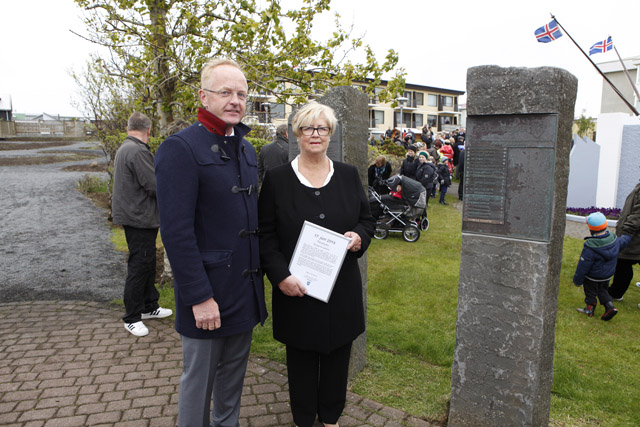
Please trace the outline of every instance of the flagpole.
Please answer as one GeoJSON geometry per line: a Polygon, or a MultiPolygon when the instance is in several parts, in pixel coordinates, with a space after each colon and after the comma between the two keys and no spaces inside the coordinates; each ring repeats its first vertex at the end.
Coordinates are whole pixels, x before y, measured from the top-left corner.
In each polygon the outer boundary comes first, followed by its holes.
{"type": "Polygon", "coordinates": [[[619,60],[622,65],[624,72],[636,95],[637,99],[640,100],[640,94],[636,85],[632,80],[630,75],[616,47],[614,42],[613,47],[613,48],[619,60]]]}
{"type": "Polygon", "coordinates": [[[636,116],[640,116],[640,114],[632,104],[628,102],[621,92],[617,88],[603,72],[599,68],[592,60],[587,54],[577,43],[560,23],[555,16],[551,14],[552,19],[554,19],[558,25],[567,35],[594,67],[605,80],[611,86],[614,91],[622,100],[632,111],[636,116]]]}

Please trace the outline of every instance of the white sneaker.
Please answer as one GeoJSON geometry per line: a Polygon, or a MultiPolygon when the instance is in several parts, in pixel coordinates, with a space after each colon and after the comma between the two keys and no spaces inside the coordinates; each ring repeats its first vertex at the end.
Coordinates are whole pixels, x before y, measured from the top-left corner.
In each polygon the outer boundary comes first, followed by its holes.
{"type": "Polygon", "coordinates": [[[155,310],[149,313],[142,313],[141,316],[142,319],[154,319],[165,318],[171,316],[173,313],[171,309],[168,309],[160,307],[155,310]]]}
{"type": "Polygon", "coordinates": [[[145,336],[149,334],[149,331],[142,321],[138,321],[140,322],[130,323],[124,323],[124,328],[132,334],[139,337],[145,336]]]}

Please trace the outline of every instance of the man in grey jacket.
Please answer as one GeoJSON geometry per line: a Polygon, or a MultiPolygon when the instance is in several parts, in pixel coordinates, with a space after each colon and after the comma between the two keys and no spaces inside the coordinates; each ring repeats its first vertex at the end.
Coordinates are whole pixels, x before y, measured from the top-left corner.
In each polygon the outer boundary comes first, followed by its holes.
{"type": "Polygon", "coordinates": [[[127,137],[116,153],[114,165],[114,185],[112,199],[112,208],[113,222],[123,226],[129,251],[128,270],[124,291],[125,314],[123,318],[125,329],[136,336],[145,336],[150,332],[141,319],[163,318],[172,315],[172,310],[161,308],[158,304],[159,294],[155,286],[156,262],[156,241],[159,225],[159,220],[156,196],[156,184],[154,166],[154,157],[150,150],[148,143],[150,134],[151,120],[142,113],[134,112],[128,120],[127,137]]]}

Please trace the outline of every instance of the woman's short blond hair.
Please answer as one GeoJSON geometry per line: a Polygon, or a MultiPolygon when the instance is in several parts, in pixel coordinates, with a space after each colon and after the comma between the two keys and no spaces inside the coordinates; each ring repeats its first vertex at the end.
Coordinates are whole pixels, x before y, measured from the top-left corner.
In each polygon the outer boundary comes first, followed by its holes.
{"type": "Polygon", "coordinates": [[[386,157],[383,155],[379,155],[375,160],[375,165],[379,167],[381,167],[385,165],[386,163],[386,157]]]}
{"type": "Polygon", "coordinates": [[[308,126],[313,122],[321,117],[323,117],[327,122],[330,129],[330,135],[334,134],[337,124],[337,119],[334,111],[331,107],[318,103],[315,101],[310,101],[297,111],[292,121],[292,131],[297,138],[301,135],[300,127],[308,126]]]}

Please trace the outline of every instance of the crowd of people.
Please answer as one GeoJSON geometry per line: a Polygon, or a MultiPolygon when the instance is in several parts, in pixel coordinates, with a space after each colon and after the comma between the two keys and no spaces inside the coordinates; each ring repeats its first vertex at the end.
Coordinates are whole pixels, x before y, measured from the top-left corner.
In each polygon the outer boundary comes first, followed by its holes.
{"type": "MultiPolygon", "coordinates": [[[[397,173],[418,181],[424,186],[430,198],[435,198],[439,188],[440,194],[439,203],[446,205],[445,195],[455,173],[462,183],[464,166],[465,128],[460,128],[450,133],[444,132],[435,134],[425,125],[420,136],[420,141],[416,141],[416,136],[409,128],[402,133],[397,129],[389,130],[381,136],[381,145],[387,141],[387,136],[394,143],[406,149],[406,154],[397,173]]],[[[379,194],[389,194],[389,189],[384,183],[392,174],[392,168],[385,156],[379,155],[368,170],[368,184],[379,194]]],[[[463,185],[458,186],[458,197],[461,201],[463,197],[463,185]]]]}

